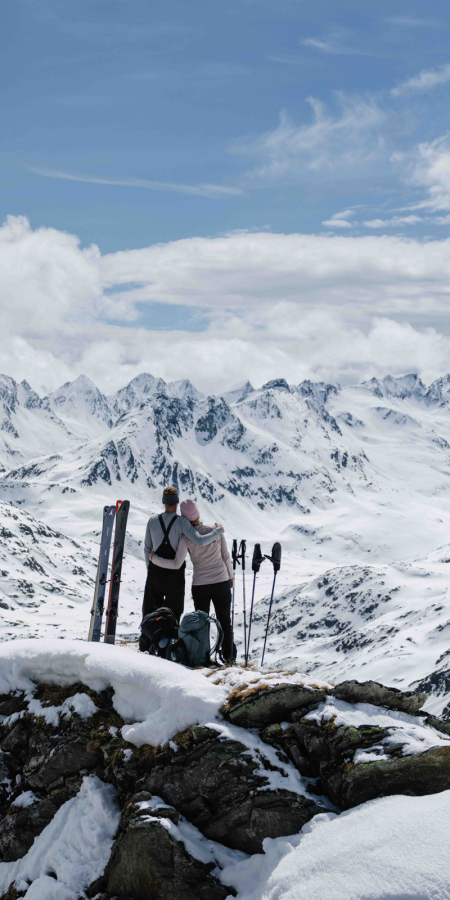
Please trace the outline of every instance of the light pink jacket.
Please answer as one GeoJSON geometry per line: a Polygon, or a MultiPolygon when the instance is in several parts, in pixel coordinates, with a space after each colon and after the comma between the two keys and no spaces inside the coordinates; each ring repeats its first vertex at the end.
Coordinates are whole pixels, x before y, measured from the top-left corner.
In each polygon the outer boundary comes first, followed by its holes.
{"type": "MultiPolygon", "coordinates": [[[[179,543],[175,558],[171,560],[160,557],[156,554],[152,556],[152,563],[161,567],[171,569],[178,569],[183,563],[188,552],[193,564],[193,585],[202,585],[219,583],[229,579],[233,576],[231,561],[224,535],[223,533],[207,546],[201,547],[193,543],[190,539],[183,535],[179,543]]],[[[207,534],[214,530],[211,526],[201,524],[194,526],[201,534],[207,534]]]]}

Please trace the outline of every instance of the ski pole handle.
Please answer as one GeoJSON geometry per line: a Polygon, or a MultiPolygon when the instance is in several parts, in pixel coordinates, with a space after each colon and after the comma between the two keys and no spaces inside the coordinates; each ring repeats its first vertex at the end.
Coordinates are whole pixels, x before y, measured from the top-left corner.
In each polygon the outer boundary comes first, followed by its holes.
{"type": "Polygon", "coordinates": [[[266,557],[262,554],[261,549],[261,545],[257,542],[254,547],[252,562],[252,572],[258,573],[261,565],[266,557]]]}
{"type": "Polygon", "coordinates": [[[238,557],[237,540],[233,538],[232,547],[232,556],[233,568],[234,572],[236,570],[237,558],[238,557]]]}
{"type": "Polygon", "coordinates": [[[245,564],[246,544],[246,540],[241,540],[239,551],[240,551],[240,557],[242,564],[242,569],[245,570],[245,564]]]}
{"type": "Polygon", "coordinates": [[[281,562],[281,555],[282,549],[280,543],[276,541],[272,548],[272,555],[265,554],[265,558],[272,562],[274,569],[275,574],[280,570],[281,562]]]}

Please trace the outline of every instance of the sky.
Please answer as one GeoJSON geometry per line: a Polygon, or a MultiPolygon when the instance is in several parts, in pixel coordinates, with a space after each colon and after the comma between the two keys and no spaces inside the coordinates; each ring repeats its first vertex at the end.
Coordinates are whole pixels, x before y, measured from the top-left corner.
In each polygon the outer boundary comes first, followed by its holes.
{"type": "Polygon", "coordinates": [[[84,372],[105,391],[115,390],[144,370],[168,379],[189,378],[204,392],[217,392],[249,379],[257,386],[274,377],[351,382],[415,370],[428,382],[450,370],[449,278],[450,274],[450,11],[447,4],[383,0],[370,7],[354,0],[308,4],[295,0],[231,0],[227,2],[165,0],[164,5],[135,0],[19,0],[0,9],[0,94],[2,130],[0,145],[0,370],[44,393],[84,372]]]}

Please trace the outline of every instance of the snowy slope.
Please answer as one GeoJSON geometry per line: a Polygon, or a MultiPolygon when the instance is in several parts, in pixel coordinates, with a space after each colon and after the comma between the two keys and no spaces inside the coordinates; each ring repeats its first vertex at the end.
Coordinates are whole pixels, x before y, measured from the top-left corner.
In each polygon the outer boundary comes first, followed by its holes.
{"type": "MultiPolygon", "coordinates": [[[[46,579],[60,579],[61,596],[79,605],[61,622],[62,634],[84,637],[89,612],[102,506],[124,497],[131,500],[127,553],[125,558],[119,635],[135,637],[145,576],[141,545],[147,516],[160,508],[161,485],[171,483],[198,501],[204,521],[223,521],[228,539],[246,537],[251,551],[253,541],[260,541],[267,553],[275,539],[282,541],[283,555],[269,649],[270,659],[295,661],[332,679],[350,673],[405,685],[424,680],[429,690],[450,693],[450,674],[447,670],[447,582],[450,524],[450,375],[426,386],[415,374],[345,386],[306,381],[294,386],[279,378],[255,390],[248,382],[221,396],[203,396],[187,381],[169,383],[144,373],[114,395],[104,395],[84,375],[41,399],[25,381],[18,385],[8,376],[0,376],[0,498],[3,517],[13,504],[17,514],[36,518],[35,529],[54,529],[67,537],[58,540],[67,550],[64,556],[53,537],[42,549],[57,568],[38,558],[46,576],[30,572],[20,557],[20,545],[3,538],[0,545],[8,577],[1,581],[2,601],[8,605],[1,634],[45,633],[51,609],[58,617],[57,593],[43,588],[46,579]],[[79,543],[90,562],[80,563],[87,576],[74,574],[72,540],[79,543]],[[18,581],[31,583],[35,593],[28,597],[17,587],[18,581]],[[23,609],[19,600],[40,605],[23,609]]],[[[264,564],[256,588],[255,652],[260,652],[267,595],[271,586],[270,564],[264,564]]],[[[31,535],[19,532],[26,553],[39,557],[31,535]]],[[[241,574],[236,595],[238,610],[242,604],[241,574]]]]}
{"type": "MultiPolygon", "coordinates": [[[[288,666],[293,664],[335,682],[343,678],[372,679],[400,687],[414,687],[434,695],[426,705],[429,710],[440,714],[450,698],[450,613],[448,594],[450,551],[450,547],[413,563],[398,563],[382,566],[349,566],[335,567],[300,585],[277,593],[273,606],[266,658],[273,664],[288,666]]],[[[251,657],[254,662],[260,661],[269,603],[267,596],[257,604],[252,627],[253,635],[251,657]]],[[[237,620],[239,636],[243,630],[242,615],[237,620]]]]}
{"type": "Polygon", "coordinates": [[[450,823],[450,791],[444,791],[439,794],[426,797],[393,796],[375,800],[337,816],[332,813],[320,814],[304,827],[299,835],[265,841],[263,859],[254,856],[242,861],[235,861],[223,870],[223,879],[232,879],[238,890],[238,900],[347,900],[449,900],[450,865],[444,837],[450,823]]]}
{"type": "MultiPolygon", "coordinates": [[[[95,579],[99,533],[90,541],[75,540],[39,521],[23,509],[0,501],[0,607],[2,640],[21,638],[25,636],[40,638],[47,636],[84,639],[87,635],[95,579]]],[[[120,622],[122,630],[134,636],[138,629],[139,618],[139,605],[133,599],[139,594],[136,583],[139,567],[133,554],[133,545],[129,544],[124,570],[127,578],[127,589],[124,593],[120,622]]]]}

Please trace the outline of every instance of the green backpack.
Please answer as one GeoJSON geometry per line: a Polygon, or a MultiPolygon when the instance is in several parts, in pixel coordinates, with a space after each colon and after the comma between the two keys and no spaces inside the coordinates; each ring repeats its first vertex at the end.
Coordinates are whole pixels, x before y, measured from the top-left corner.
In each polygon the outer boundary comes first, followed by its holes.
{"type": "Polygon", "coordinates": [[[186,652],[186,658],[185,665],[191,668],[209,666],[211,662],[211,656],[220,653],[223,637],[223,631],[218,621],[213,617],[200,610],[183,616],[178,629],[178,638],[183,642],[186,652]],[[210,622],[215,624],[217,631],[217,640],[211,649],[210,636],[210,622]]]}

